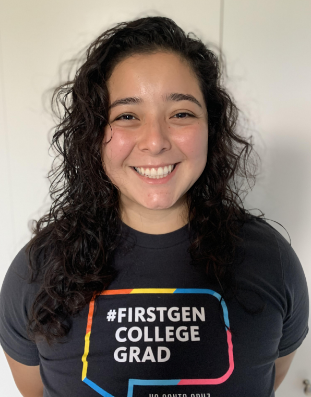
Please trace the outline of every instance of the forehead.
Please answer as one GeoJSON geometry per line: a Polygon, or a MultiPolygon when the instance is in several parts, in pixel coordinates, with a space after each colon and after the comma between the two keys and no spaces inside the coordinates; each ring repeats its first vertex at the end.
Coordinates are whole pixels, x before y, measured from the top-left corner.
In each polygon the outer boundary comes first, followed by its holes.
{"type": "Polygon", "coordinates": [[[177,54],[168,52],[158,52],[150,54],[135,54],[123,60],[116,65],[107,83],[108,89],[112,96],[117,95],[119,91],[124,91],[134,89],[140,89],[142,94],[152,93],[154,94],[166,91],[170,91],[178,89],[193,94],[200,95],[201,93],[197,76],[188,62],[183,58],[177,54]]]}

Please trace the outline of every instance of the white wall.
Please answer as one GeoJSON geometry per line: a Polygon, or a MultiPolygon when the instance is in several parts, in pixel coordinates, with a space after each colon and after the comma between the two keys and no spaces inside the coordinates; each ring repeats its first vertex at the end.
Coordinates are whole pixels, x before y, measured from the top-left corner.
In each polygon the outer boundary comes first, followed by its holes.
{"type": "MultiPolygon", "coordinates": [[[[263,171],[253,192],[247,200],[248,207],[257,207],[263,210],[267,217],[282,223],[290,233],[293,247],[300,258],[311,287],[311,272],[309,247],[311,212],[309,204],[311,197],[310,171],[311,125],[309,114],[311,109],[311,56],[310,52],[311,26],[309,21],[311,14],[311,2],[307,0],[225,0],[222,15],[221,0],[156,0],[120,0],[116,2],[101,0],[56,0],[50,1],[28,0],[0,0],[0,171],[1,195],[0,218],[0,284],[14,256],[30,237],[28,221],[41,215],[48,206],[48,183],[46,178],[51,162],[48,152],[48,132],[52,125],[51,118],[43,106],[43,93],[58,82],[59,64],[72,57],[102,31],[114,23],[146,15],[164,15],[172,18],[186,31],[193,31],[206,41],[219,44],[221,40],[228,63],[228,86],[249,118],[257,146],[263,160],[263,171]]],[[[292,368],[276,395],[285,397],[303,395],[302,378],[311,378],[311,342],[308,336],[302,349],[298,350],[292,368]]],[[[0,352],[1,394],[10,397],[19,396],[2,352],[0,352]]]]}
{"type": "MultiPolygon", "coordinates": [[[[311,195],[311,57],[310,45],[311,41],[311,2],[307,0],[260,0],[256,1],[242,0],[225,0],[223,39],[223,49],[227,57],[229,78],[228,85],[242,108],[250,119],[254,137],[263,162],[263,171],[254,190],[247,200],[248,208],[256,207],[262,209],[266,217],[280,222],[288,231],[291,237],[292,245],[301,261],[311,290],[311,256],[309,248],[311,233],[311,211],[310,207],[311,195]]],[[[311,339],[309,334],[302,347],[298,350],[292,366],[288,375],[278,390],[276,395],[284,397],[303,395],[302,379],[311,378],[311,339]]],[[[276,224],[270,223],[275,227],[286,237],[286,232],[276,224]]]]}

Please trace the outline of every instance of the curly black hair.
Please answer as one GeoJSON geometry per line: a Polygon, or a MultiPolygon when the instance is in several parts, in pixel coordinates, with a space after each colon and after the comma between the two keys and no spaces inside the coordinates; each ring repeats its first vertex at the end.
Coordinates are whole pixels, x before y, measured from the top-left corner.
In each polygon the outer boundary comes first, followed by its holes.
{"type": "Polygon", "coordinates": [[[122,60],[134,54],[147,54],[164,51],[176,54],[186,60],[196,75],[203,94],[208,115],[209,140],[207,161],[203,173],[186,194],[188,210],[188,227],[191,232],[189,251],[194,265],[204,263],[211,280],[220,283],[224,293],[235,288],[234,263],[240,228],[251,216],[244,208],[240,193],[245,190],[245,180],[249,185],[255,182],[255,163],[250,156],[253,148],[250,140],[237,132],[238,108],[221,83],[220,63],[216,55],[199,39],[192,33],[187,34],[168,17],[147,17],[132,21],[120,23],[100,35],[87,49],[85,61],[72,79],[56,89],[53,96],[53,105],[59,109],[61,116],[53,136],[51,145],[57,152],[58,163],[54,163],[49,175],[51,181],[50,194],[53,201],[48,213],[35,223],[33,237],[28,246],[30,269],[30,282],[37,280],[41,287],[34,301],[29,322],[29,333],[34,336],[41,335],[50,343],[66,335],[70,328],[70,319],[106,288],[116,275],[113,265],[113,258],[120,236],[120,192],[106,174],[103,168],[101,151],[105,128],[108,124],[109,93],[106,85],[116,65],[122,60]]]}

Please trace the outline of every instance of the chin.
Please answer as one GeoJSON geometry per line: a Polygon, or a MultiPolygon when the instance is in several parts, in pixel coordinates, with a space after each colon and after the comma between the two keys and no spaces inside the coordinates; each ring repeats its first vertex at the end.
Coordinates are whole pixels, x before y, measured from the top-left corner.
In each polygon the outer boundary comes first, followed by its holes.
{"type": "Polygon", "coordinates": [[[141,205],[148,209],[153,210],[162,210],[170,208],[177,202],[175,201],[160,200],[156,201],[156,199],[154,202],[146,201],[141,203],[141,205]]]}

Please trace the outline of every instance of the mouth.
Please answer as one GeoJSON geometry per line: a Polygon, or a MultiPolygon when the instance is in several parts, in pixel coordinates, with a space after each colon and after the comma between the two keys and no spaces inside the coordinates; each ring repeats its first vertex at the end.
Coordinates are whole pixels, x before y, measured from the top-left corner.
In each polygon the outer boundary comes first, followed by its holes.
{"type": "Polygon", "coordinates": [[[156,180],[160,179],[164,179],[166,178],[173,173],[178,163],[174,163],[176,164],[173,164],[173,168],[172,169],[169,173],[161,175],[146,175],[139,173],[135,167],[131,167],[138,175],[144,178],[156,180]]]}

